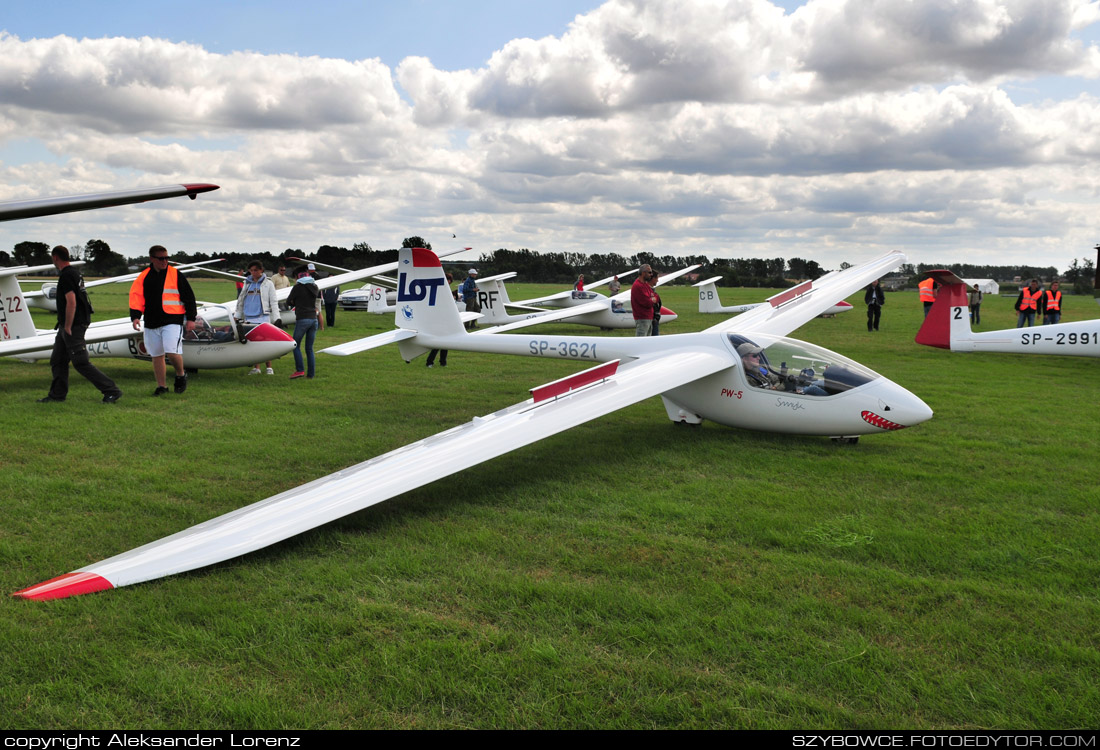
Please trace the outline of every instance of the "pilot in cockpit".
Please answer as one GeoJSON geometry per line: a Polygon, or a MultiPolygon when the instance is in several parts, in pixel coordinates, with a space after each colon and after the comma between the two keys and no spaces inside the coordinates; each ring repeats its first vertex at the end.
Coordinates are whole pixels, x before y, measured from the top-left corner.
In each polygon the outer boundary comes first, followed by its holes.
{"type": "Polygon", "coordinates": [[[816,396],[828,396],[828,392],[813,380],[813,371],[803,371],[796,375],[787,374],[785,366],[779,373],[772,369],[763,348],[751,342],[746,341],[738,346],[736,350],[741,359],[746,377],[751,386],[772,390],[786,391],[816,396]]]}

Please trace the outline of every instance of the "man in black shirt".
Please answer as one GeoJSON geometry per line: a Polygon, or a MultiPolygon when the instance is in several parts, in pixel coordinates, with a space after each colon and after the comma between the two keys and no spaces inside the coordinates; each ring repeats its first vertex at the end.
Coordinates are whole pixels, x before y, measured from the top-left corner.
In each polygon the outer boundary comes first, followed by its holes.
{"type": "Polygon", "coordinates": [[[58,328],[50,361],[53,378],[48,395],[38,402],[65,401],[68,391],[69,362],[73,363],[74,368],[101,391],[104,403],[114,403],[120,399],[122,392],[113,381],[91,364],[85,342],[85,333],[90,323],[91,314],[81,274],[70,263],[69,250],[62,245],[52,249],[52,262],[58,270],[57,301],[58,328]]]}

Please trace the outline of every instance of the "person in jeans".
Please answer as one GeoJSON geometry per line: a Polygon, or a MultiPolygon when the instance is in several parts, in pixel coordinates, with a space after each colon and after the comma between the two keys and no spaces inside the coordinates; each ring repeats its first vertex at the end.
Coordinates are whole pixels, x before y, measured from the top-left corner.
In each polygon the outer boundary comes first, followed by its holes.
{"type": "Polygon", "coordinates": [[[315,357],[313,347],[318,327],[318,300],[321,294],[313,278],[307,270],[299,271],[297,280],[286,301],[288,306],[295,310],[296,322],[293,337],[297,345],[294,351],[296,370],[289,378],[294,379],[305,377],[312,379],[315,374],[315,357]],[[303,363],[302,344],[305,340],[306,363],[303,363]]]}

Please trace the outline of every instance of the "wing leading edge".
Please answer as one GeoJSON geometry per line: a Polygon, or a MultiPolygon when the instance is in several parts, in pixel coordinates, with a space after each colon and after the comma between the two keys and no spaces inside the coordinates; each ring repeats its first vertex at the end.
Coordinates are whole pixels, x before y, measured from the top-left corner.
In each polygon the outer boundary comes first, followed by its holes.
{"type": "Polygon", "coordinates": [[[899,251],[892,251],[865,263],[839,272],[831,273],[817,280],[798,285],[769,299],[766,303],[707,329],[716,332],[754,332],[785,336],[828,309],[841,300],[906,262],[906,255],[899,251]]]}
{"type": "Polygon", "coordinates": [[[632,404],[729,367],[732,361],[720,352],[676,350],[623,366],[614,376],[538,405],[528,400],[435,435],[182,531],[176,534],[18,592],[13,595],[38,600],[66,597],[128,585],[183,572],[246,554],[373,505],[632,404]]]}
{"type": "Polygon", "coordinates": [[[198,194],[219,189],[219,185],[195,183],[138,189],[113,191],[68,196],[6,201],[0,202],[0,221],[8,221],[138,203],[174,197],[188,196],[193,200],[198,194]]]}

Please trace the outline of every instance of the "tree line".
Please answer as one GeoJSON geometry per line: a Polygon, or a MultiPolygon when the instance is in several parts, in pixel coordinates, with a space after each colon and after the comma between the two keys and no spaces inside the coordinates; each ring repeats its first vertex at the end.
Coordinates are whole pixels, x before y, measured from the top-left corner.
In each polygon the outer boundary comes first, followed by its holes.
{"type": "MultiPolygon", "coordinates": [[[[455,276],[461,279],[468,267],[477,267],[481,276],[516,271],[519,279],[526,282],[572,284],[580,273],[591,281],[633,270],[646,263],[665,274],[695,264],[701,265],[696,273],[706,277],[719,276],[723,286],[760,287],[784,287],[795,281],[819,278],[828,272],[815,261],[799,258],[709,258],[703,255],[676,256],[642,252],[628,256],[612,253],[549,252],[537,253],[528,249],[512,250],[502,248],[480,255],[475,264],[463,261],[455,276]]],[[[375,250],[367,242],[358,242],[350,248],[321,244],[313,253],[291,248],[280,252],[173,253],[170,257],[175,262],[197,262],[224,257],[226,269],[243,270],[251,259],[259,260],[271,271],[282,263],[293,269],[297,258],[353,270],[397,261],[397,249],[375,250]]],[[[928,270],[945,268],[964,278],[991,278],[999,280],[1038,278],[1046,282],[1059,277],[1080,294],[1092,289],[1094,266],[1092,259],[1084,258],[1080,263],[1076,258],[1064,274],[1054,267],[929,263],[905,264],[890,276],[909,276],[909,285],[914,287],[928,270]]],[[[134,262],[115,252],[102,239],[90,239],[86,244],[70,246],[73,258],[85,260],[85,275],[108,276],[125,274],[134,262]]],[[[0,250],[0,265],[44,265],[50,263],[50,246],[42,242],[23,241],[15,245],[12,254],[0,250]]],[[[403,239],[402,247],[431,247],[431,243],[418,236],[403,239]]],[[[842,270],[851,264],[841,263],[842,270]]]]}

